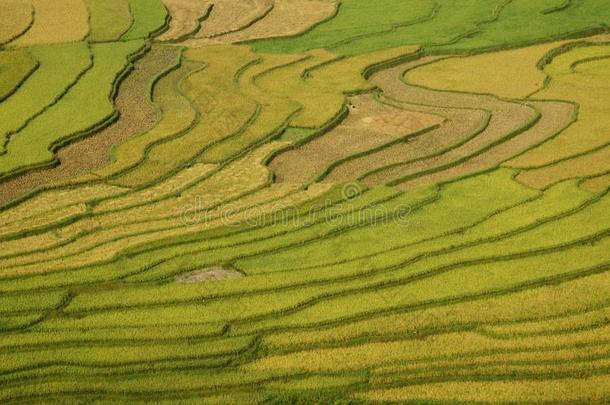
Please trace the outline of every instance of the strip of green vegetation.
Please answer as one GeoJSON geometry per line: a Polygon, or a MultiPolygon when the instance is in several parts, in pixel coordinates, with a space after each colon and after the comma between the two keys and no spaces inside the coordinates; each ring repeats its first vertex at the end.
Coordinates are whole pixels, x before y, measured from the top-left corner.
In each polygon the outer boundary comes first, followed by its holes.
{"type": "Polygon", "coordinates": [[[37,61],[25,50],[9,50],[0,52],[0,102],[1,102],[15,92],[20,85],[27,79],[37,67],[38,65],[37,61]]]}
{"type": "Polygon", "coordinates": [[[129,5],[131,13],[133,19],[133,23],[127,32],[120,38],[123,40],[130,40],[147,38],[166,27],[168,15],[167,10],[161,0],[129,0],[129,5]]]}
{"type": "Polygon", "coordinates": [[[75,84],[82,74],[92,66],[91,53],[85,43],[77,43],[30,47],[29,51],[38,62],[39,67],[19,88],[13,95],[0,104],[0,153],[4,154],[9,135],[15,133],[31,120],[57,101],[75,84]]]}
{"type": "Polygon", "coordinates": [[[130,2],[127,0],[87,0],[87,4],[90,12],[90,31],[88,39],[93,42],[101,42],[118,40],[132,26],[132,17],[130,11],[130,2]]]}
{"type": "Polygon", "coordinates": [[[117,78],[124,70],[130,56],[142,48],[143,43],[139,40],[121,43],[109,43],[93,45],[94,65],[57,104],[48,109],[45,113],[31,121],[20,133],[12,138],[7,148],[7,153],[0,158],[0,176],[6,176],[32,168],[51,164],[54,158],[53,149],[70,140],[83,135],[113,118],[114,110],[112,99],[117,78]]]}
{"type": "Polygon", "coordinates": [[[422,45],[430,52],[477,51],[488,48],[511,47],[545,41],[551,38],[559,38],[604,28],[610,21],[610,12],[604,0],[575,0],[572,5],[551,13],[543,13],[550,5],[546,2],[523,0],[470,0],[457,2],[450,0],[422,0],[406,3],[402,1],[384,0],[372,2],[365,0],[342,0],[337,17],[316,26],[306,33],[295,37],[266,39],[252,42],[256,50],[262,52],[301,52],[315,48],[328,48],[339,54],[348,55],[403,45],[415,44],[422,45]]]}

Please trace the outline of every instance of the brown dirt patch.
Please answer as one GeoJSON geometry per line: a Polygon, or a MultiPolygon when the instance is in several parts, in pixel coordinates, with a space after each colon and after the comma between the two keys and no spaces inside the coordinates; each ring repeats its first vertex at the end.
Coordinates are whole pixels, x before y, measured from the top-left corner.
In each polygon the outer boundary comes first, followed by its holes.
{"type": "Polygon", "coordinates": [[[277,182],[306,183],[312,181],[332,162],[386,144],[442,122],[443,118],[438,116],[420,112],[405,110],[379,103],[372,95],[363,95],[350,98],[351,107],[349,115],[343,123],[329,132],[296,149],[290,150],[280,155],[270,163],[270,168],[275,173],[277,182]]]}
{"type": "Polygon", "coordinates": [[[275,0],[273,8],[267,16],[246,29],[220,36],[216,39],[226,42],[238,42],[248,40],[273,37],[297,35],[305,31],[310,27],[318,22],[330,17],[335,12],[336,2],[327,0],[275,0]]]}
{"type": "MultiPolygon", "coordinates": [[[[500,165],[501,162],[508,160],[532,147],[545,141],[570,123],[573,117],[574,107],[571,103],[550,101],[531,103],[541,112],[542,116],[535,126],[479,155],[475,156],[456,166],[402,183],[397,186],[399,189],[406,190],[425,184],[444,182],[471,174],[491,169],[500,165]]],[[[547,186],[551,183],[533,184],[523,181],[524,183],[534,187],[541,186],[547,186]]],[[[556,177],[557,181],[562,179],[556,177]]]]}
{"type": "Polygon", "coordinates": [[[0,205],[12,200],[36,188],[60,180],[72,177],[106,164],[109,160],[108,152],[111,147],[151,128],[155,124],[157,118],[155,109],[150,101],[149,88],[151,80],[174,63],[180,50],[173,47],[158,46],[153,48],[141,59],[136,62],[133,70],[121,84],[115,101],[116,109],[120,112],[120,117],[116,122],[104,129],[90,136],[70,144],[58,150],[57,157],[60,163],[54,167],[46,169],[27,172],[21,175],[11,178],[0,184],[0,205]]]}
{"type": "Polygon", "coordinates": [[[164,33],[155,39],[165,41],[177,39],[194,32],[198,26],[198,20],[212,3],[210,0],[162,0],[169,11],[171,18],[169,29],[164,33]]]}
{"type": "Polygon", "coordinates": [[[215,0],[212,11],[207,19],[202,24],[201,28],[194,36],[194,38],[209,38],[239,30],[250,24],[254,20],[266,13],[272,5],[269,0],[215,0]]]}
{"type": "Polygon", "coordinates": [[[499,142],[506,136],[535,118],[536,114],[533,109],[522,104],[500,100],[491,96],[438,91],[407,84],[400,80],[401,73],[407,69],[425,62],[425,59],[383,71],[373,76],[371,80],[382,89],[387,96],[408,103],[420,104],[443,108],[463,108],[485,110],[492,114],[489,124],[486,129],[472,139],[438,156],[434,156],[383,170],[367,176],[364,180],[368,185],[383,184],[408,175],[415,175],[420,172],[434,169],[451,163],[470,155],[495,142],[499,142]]]}
{"type": "Polygon", "coordinates": [[[236,271],[230,270],[220,267],[212,267],[207,269],[196,271],[186,274],[175,277],[177,282],[186,284],[202,282],[209,281],[215,281],[235,279],[243,277],[242,273],[236,271]]]}

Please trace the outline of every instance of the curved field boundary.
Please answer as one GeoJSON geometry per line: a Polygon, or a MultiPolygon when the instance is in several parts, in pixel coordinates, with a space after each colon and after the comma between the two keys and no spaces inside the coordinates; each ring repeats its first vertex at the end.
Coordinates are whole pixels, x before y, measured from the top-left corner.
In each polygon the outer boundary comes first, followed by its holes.
{"type": "Polygon", "coordinates": [[[197,0],[193,1],[187,0],[162,0],[168,10],[171,19],[168,30],[156,38],[156,40],[163,41],[179,41],[187,39],[201,29],[201,23],[208,18],[213,8],[212,0],[197,0]]]}
{"type": "Polygon", "coordinates": [[[0,15],[2,16],[0,19],[0,47],[4,44],[12,41],[23,35],[31,28],[34,23],[35,11],[31,3],[18,0],[5,0],[0,5],[0,15]]]}
{"type": "Polygon", "coordinates": [[[541,11],[542,14],[549,14],[563,11],[567,9],[574,4],[572,0],[563,0],[561,3],[555,6],[546,9],[541,11]]]}
{"type": "Polygon", "coordinates": [[[83,177],[79,179],[75,179],[70,183],[77,184],[98,178],[108,178],[110,182],[142,163],[151,149],[156,145],[181,136],[192,129],[200,121],[199,113],[193,108],[192,104],[180,89],[187,77],[205,68],[205,65],[194,62],[188,62],[180,61],[180,68],[169,73],[159,80],[158,84],[153,88],[152,97],[154,103],[157,107],[160,118],[159,122],[152,130],[139,135],[116,147],[112,152],[112,162],[108,165],[94,171],[90,177],[83,177]]]}
{"type": "Polygon", "coordinates": [[[141,187],[146,184],[155,182],[167,177],[167,175],[186,166],[189,162],[194,161],[208,148],[231,134],[242,131],[249,126],[259,112],[255,102],[242,96],[236,87],[233,77],[256,58],[248,49],[242,48],[238,51],[221,46],[190,50],[182,57],[187,61],[191,60],[197,63],[206,63],[206,68],[189,76],[183,86],[188,86],[187,97],[192,100],[196,108],[201,113],[201,121],[191,129],[180,136],[157,144],[148,151],[146,160],[129,171],[121,174],[120,178],[112,179],[115,184],[141,187]],[[223,92],[215,94],[211,86],[222,86],[223,92]],[[222,62],[220,57],[227,57],[222,62]],[[203,144],[200,139],[207,139],[203,144]],[[227,71],[234,72],[227,75],[227,71]]]}
{"type": "MultiPolygon", "coordinates": [[[[380,26],[390,30],[393,25],[404,23],[406,21],[416,21],[429,15],[434,3],[429,1],[422,5],[418,4],[405,9],[399,1],[386,1],[383,8],[371,7],[368,3],[361,1],[351,1],[349,2],[338,2],[335,15],[311,27],[301,34],[288,37],[272,38],[249,42],[260,52],[271,52],[275,53],[282,52],[298,53],[317,48],[325,48],[342,40],[378,32],[380,26]]],[[[399,45],[405,45],[404,41],[399,45]]]]}
{"type": "Polygon", "coordinates": [[[441,7],[440,3],[433,3],[428,15],[425,14],[414,19],[404,22],[393,24],[390,28],[380,31],[366,33],[343,39],[335,43],[326,46],[329,50],[338,47],[348,45],[352,42],[362,39],[373,37],[380,34],[392,33],[393,32],[400,28],[408,27],[414,25],[420,24],[431,20],[435,18],[437,14],[441,7]]]}
{"type": "Polygon", "coordinates": [[[112,103],[117,86],[125,72],[125,67],[131,57],[142,50],[143,44],[139,40],[128,43],[114,43],[94,45],[93,53],[96,58],[96,63],[74,86],[58,103],[30,123],[24,131],[20,132],[19,136],[12,138],[7,148],[7,152],[0,160],[0,169],[4,178],[15,175],[21,172],[52,164],[56,161],[53,151],[68,142],[96,130],[107,126],[117,118],[112,103]],[[97,96],[91,99],[93,88],[97,88],[99,81],[107,84],[107,93],[96,91],[97,96]],[[65,114],[69,114],[75,118],[68,123],[60,118],[65,114]],[[82,109],[82,101],[89,98],[89,108],[82,109]],[[38,145],[34,149],[31,145],[38,145]]]}
{"type": "MultiPolygon", "coordinates": [[[[421,177],[413,181],[408,181],[400,184],[400,188],[412,187],[431,182],[442,182],[452,178],[458,178],[478,172],[490,170],[499,166],[503,162],[546,141],[564,130],[576,120],[575,110],[573,105],[569,103],[551,102],[538,102],[532,104],[541,114],[541,118],[533,127],[522,132],[515,137],[472,157],[464,159],[459,166],[452,165],[441,171],[428,176],[421,177]]],[[[519,181],[525,182],[517,175],[519,181]]],[[[556,181],[565,180],[564,177],[556,181]]]]}
{"type": "MultiPolygon", "coordinates": [[[[379,150],[373,150],[361,157],[335,165],[327,175],[327,179],[332,181],[345,180],[355,177],[361,179],[378,171],[382,171],[394,165],[400,165],[406,158],[421,159],[446,152],[473,138],[483,131],[488,125],[491,117],[490,113],[483,110],[442,108],[430,106],[404,103],[389,98],[381,93],[376,96],[379,102],[408,110],[445,116],[445,120],[437,127],[408,138],[402,143],[390,144],[379,150]]],[[[383,93],[381,81],[372,80],[380,86],[383,93]]]]}
{"type": "Polygon", "coordinates": [[[282,97],[259,88],[256,82],[261,77],[273,77],[273,72],[299,62],[304,59],[299,56],[285,56],[265,55],[264,57],[245,67],[236,78],[236,82],[242,95],[256,102],[260,107],[260,112],[250,126],[240,133],[236,133],[234,137],[226,138],[205,151],[200,157],[201,161],[217,163],[229,162],[260,145],[279,136],[285,130],[290,120],[302,109],[299,105],[282,97]]]}
{"type": "Polygon", "coordinates": [[[38,188],[62,179],[72,177],[100,166],[108,161],[108,152],[113,145],[124,141],[154,124],[157,118],[153,107],[149,105],[150,87],[157,77],[178,64],[179,50],[155,47],[134,65],[133,70],[119,86],[117,95],[114,101],[118,117],[117,121],[86,139],[80,140],[58,150],[57,155],[58,165],[49,169],[28,172],[22,175],[10,179],[0,184],[0,191],[2,195],[1,204],[38,188]]]}
{"type": "Polygon", "coordinates": [[[545,68],[553,79],[549,81],[546,88],[540,92],[536,93],[537,98],[571,99],[579,105],[578,121],[565,131],[539,147],[508,162],[511,167],[526,169],[533,169],[552,166],[566,162],[570,159],[576,162],[581,158],[585,159],[588,154],[597,152],[607,144],[608,140],[599,134],[604,134],[607,130],[604,118],[607,114],[605,104],[598,101],[604,98],[604,85],[599,80],[599,76],[604,77],[608,62],[603,56],[607,54],[610,48],[606,45],[591,45],[584,47],[577,47],[568,52],[555,57],[552,63],[545,68]],[[572,66],[577,66],[579,70],[574,70],[572,66]],[[578,82],[578,87],[573,86],[578,82]],[[579,64],[581,60],[585,62],[579,64]]]}
{"type": "Polygon", "coordinates": [[[126,41],[151,38],[163,32],[168,29],[171,17],[161,0],[129,0],[130,12],[133,18],[133,22],[129,29],[121,36],[121,40],[126,41]]]}
{"type": "MultiPolygon", "coordinates": [[[[462,161],[473,152],[481,153],[511,138],[535,125],[540,118],[540,114],[530,107],[512,102],[506,102],[490,96],[482,96],[460,93],[439,92],[404,83],[402,94],[396,96],[402,101],[418,104],[430,104],[440,107],[483,109],[489,110],[491,114],[490,122],[480,134],[468,141],[436,157],[425,160],[417,160],[410,164],[402,166],[393,165],[385,171],[376,170],[374,174],[364,176],[365,181],[377,183],[391,181],[396,184],[407,179],[403,173],[410,172],[409,176],[419,176],[431,170],[441,170],[441,163],[444,159],[447,165],[454,165],[445,160],[453,154],[457,160],[462,161]],[[515,118],[518,113],[521,119],[515,118]],[[474,146],[477,150],[470,150],[474,146]],[[519,124],[513,124],[516,120],[519,124]]],[[[400,89],[399,85],[394,85],[392,89],[400,89]]],[[[399,77],[392,79],[398,81],[399,77]]],[[[395,97],[391,92],[390,97],[395,97]]]]}
{"type": "Polygon", "coordinates": [[[22,84],[38,69],[39,63],[31,54],[26,51],[9,51],[0,51],[0,70],[3,74],[0,77],[0,102],[4,101],[17,91],[22,84]]]}
{"type": "MultiPolygon", "coordinates": [[[[484,241],[492,241],[514,235],[538,226],[578,212],[599,199],[581,191],[572,184],[568,183],[563,186],[557,186],[545,192],[545,199],[537,199],[522,206],[510,207],[510,210],[499,210],[488,215],[468,226],[464,226],[464,219],[450,228],[446,227],[437,235],[431,232],[439,232],[430,230],[430,235],[420,235],[420,239],[411,242],[407,241],[401,241],[393,246],[387,243],[378,246],[368,245],[365,254],[327,256],[319,244],[305,247],[289,254],[293,256],[297,255],[301,261],[299,266],[292,266],[293,270],[312,270],[339,265],[354,266],[359,262],[366,262],[370,260],[382,260],[386,257],[400,255],[402,251],[412,255],[414,253],[406,249],[413,249],[418,243],[424,246],[433,244],[437,248],[441,238],[447,239],[447,244],[459,242],[472,246],[484,241]],[[502,230],[497,238],[485,239],[484,235],[492,230],[497,233],[498,226],[503,220],[514,223],[514,231],[502,230]],[[555,203],[552,212],[548,208],[548,200],[555,203]],[[311,252],[314,247],[318,247],[318,253],[311,252]],[[562,194],[566,201],[558,199],[562,194]],[[526,211],[530,213],[530,217],[525,216],[526,211]]],[[[249,272],[255,272],[260,268],[264,268],[269,272],[276,271],[273,263],[278,263],[286,254],[279,254],[271,257],[260,266],[256,260],[252,260],[238,263],[239,267],[249,272]]],[[[451,201],[441,201],[431,208],[442,208],[448,213],[454,209],[444,206],[451,201]]],[[[413,221],[419,220],[423,223],[435,223],[430,219],[420,217],[424,213],[415,215],[413,221]]],[[[365,237],[370,235],[363,231],[365,237]]]]}
{"type": "Polygon", "coordinates": [[[89,14],[84,0],[63,0],[59,6],[55,0],[31,0],[34,10],[34,18],[32,26],[24,33],[7,44],[7,46],[14,47],[21,47],[42,44],[76,42],[83,40],[89,32],[89,14]]]}
{"type": "Polygon", "coordinates": [[[87,40],[91,42],[106,42],[119,40],[130,28],[134,22],[131,13],[129,0],[107,0],[103,1],[95,0],[86,0],[90,15],[89,23],[90,27],[90,31],[87,40]]]}
{"type": "Polygon", "coordinates": [[[0,151],[0,155],[4,155],[11,136],[19,132],[25,128],[34,120],[56,104],[75,86],[85,73],[93,67],[93,55],[85,43],[58,45],[30,48],[31,53],[38,63],[38,69],[19,87],[9,99],[3,101],[0,107],[0,130],[2,134],[2,143],[0,151]]]}
{"type": "Polygon", "coordinates": [[[225,42],[234,43],[245,42],[257,39],[273,37],[296,36],[307,31],[313,26],[322,21],[326,20],[336,12],[337,3],[326,0],[274,0],[272,9],[262,18],[247,27],[234,32],[215,36],[215,39],[225,42]]]}
{"type": "Polygon", "coordinates": [[[355,96],[349,99],[350,107],[350,114],[341,124],[329,132],[303,145],[284,153],[273,160],[269,167],[274,173],[277,182],[302,183],[308,183],[320,176],[327,166],[337,159],[346,159],[358,153],[365,153],[369,150],[402,140],[416,133],[437,125],[440,120],[438,116],[423,113],[401,110],[378,104],[373,96],[355,96]]]}
{"type": "Polygon", "coordinates": [[[368,223],[361,224],[359,223],[354,225],[368,225],[368,223]]]}
{"type": "Polygon", "coordinates": [[[524,99],[544,86],[546,75],[539,66],[542,60],[548,60],[562,48],[568,46],[574,46],[572,42],[562,41],[522,48],[465,56],[442,59],[410,70],[408,76],[410,82],[430,88],[447,91],[455,91],[484,94],[513,99],[524,99]],[[517,81],[511,79],[519,77],[517,81]]]}
{"type": "Polygon", "coordinates": [[[264,18],[273,9],[273,2],[269,0],[248,0],[241,2],[225,1],[214,2],[210,15],[199,31],[193,35],[193,40],[204,38],[213,38],[217,36],[239,31],[247,28],[258,21],[264,18]]]}
{"type": "Polygon", "coordinates": [[[519,181],[528,186],[544,189],[556,183],[567,179],[582,178],[588,178],[606,174],[610,169],[609,160],[610,162],[610,147],[606,146],[596,151],[588,153],[582,156],[562,161],[562,162],[539,168],[525,171],[519,174],[516,178],[519,181]]]}
{"type": "MultiPolygon", "coordinates": [[[[309,349],[321,346],[348,345],[356,344],[365,339],[382,341],[385,336],[408,334],[415,335],[416,332],[436,331],[442,333],[457,329],[474,330],[486,336],[484,329],[501,325],[518,325],[523,322],[530,322],[537,326],[539,322],[552,321],[567,316],[595,311],[601,306],[606,306],[604,295],[586,300],[586,309],[575,307],[571,304],[568,298],[574,293],[586,295],[587,290],[594,289],[596,284],[609,279],[609,272],[604,272],[596,275],[591,275],[545,287],[488,296],[477,299],[437,306],[425,306],[418,309],[404,310],[388,315],[379,315],[350,323],[342,323],[316,329],[304,326],[298,330],[268,334],[264,340],[267,347],[276,352],[285,352],[309,349]],[[522,310],[526,315],[515,315],[522,310]],[[301,343],[294,344],[295,340],[301,343]]],[[[446,364],[452,360],[439,361],[446,364]]]]}

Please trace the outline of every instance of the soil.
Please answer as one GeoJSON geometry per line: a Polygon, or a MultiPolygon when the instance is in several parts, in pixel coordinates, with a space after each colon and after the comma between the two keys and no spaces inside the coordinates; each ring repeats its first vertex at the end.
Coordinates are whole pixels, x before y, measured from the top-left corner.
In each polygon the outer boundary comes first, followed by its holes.
{"type": "Polygon", "coordinates": [[[186,284],[210,281],[228,280],[233,279],[240,278],[244,276],[242,273],[236,271],[230,270],[220,267],[212,267],[207,269],[195,271],[187,274],[181,275],[176,277],[177,282],[186,284]]]}

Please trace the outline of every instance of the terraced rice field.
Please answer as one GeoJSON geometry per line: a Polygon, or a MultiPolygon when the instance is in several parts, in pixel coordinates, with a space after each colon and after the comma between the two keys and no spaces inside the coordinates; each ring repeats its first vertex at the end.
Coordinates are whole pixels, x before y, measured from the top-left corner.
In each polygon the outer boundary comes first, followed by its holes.
{"type": "Polygon", "coordinates": [[[610,403],[610,6],[606,0],[163,0],[1,0],[0,5],[0,403],[216,403],[220,404],[519,403],[610,403]]]}

